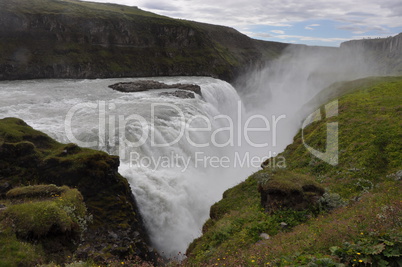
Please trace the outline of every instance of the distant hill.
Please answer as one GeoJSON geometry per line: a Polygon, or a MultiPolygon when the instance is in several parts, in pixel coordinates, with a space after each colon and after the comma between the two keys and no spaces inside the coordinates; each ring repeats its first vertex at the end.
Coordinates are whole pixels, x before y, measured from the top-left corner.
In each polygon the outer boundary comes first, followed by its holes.
{"type": "Polygon", "coordinates": [[[56,78],[88,78],[152,76],[199,75],[217,77],[230,82],[239,72],[259,65],[278,56],[289,44],[254,40],[231,28],[170,18],[141,10],[135,7],[65,0],[0,0],[0,80],[13,79],[56,78]]]}

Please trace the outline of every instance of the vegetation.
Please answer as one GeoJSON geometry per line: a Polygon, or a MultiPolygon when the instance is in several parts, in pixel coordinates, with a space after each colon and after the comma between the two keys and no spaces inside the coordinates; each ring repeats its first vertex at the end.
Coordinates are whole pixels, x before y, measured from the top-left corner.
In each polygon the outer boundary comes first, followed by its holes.
{"type": "Polygon", "coordinates": [[[33,1],[23,0],[10,0],[2,3],[2,7],[6,10],[14,11],[17,10],[21,12],[35,14],[62,14],[80,17],[94,17],[109,18],[110,14],[117,17],[123,15],[129,18],[133,15],[154,18],[167,18],[167,17],[141,10],[136,7],[123,6],[114,4],[102,4],[98,3],[73,0],[58,0],[54,1],[44,0],[37,0],[33,1]]]}
{"type": "Polygon", "coordinates": [[[69,254],[71,256],[79,241],[82,233],[87,229],[88,218],[86,208],[81,195],[76,189],[71,189],[65,186],[59,187],[52,185],[40,185],[36,186],[18,187],[8,191],[6,199],[0,201],[5,208],[0,214],[0,237],[1,249],[0,266],[28,266],[52,260],[59,262],[65,262],[69,254]]]}
{"type": "Polygon", "coordinates": [[[402,134],[401,130],[402,106],[402,77],[385,77],[364,79],[335,85],[328,89],[333,93],[328,101],[338,97],[339,115],[312,123],[304,129],[304,141],[310,146],[321,151],[325,151],[326,137],[326,123],[338,122],[339,130],[339,163],[335,166],[327,163],[310,154],[303,144],[301,131],[296,135],[292,144],[280,155],[286,158],[287,170],[282,170],[266,168],[252,175],[245,181],[225,192],[222,200],[211,207],[211,219],[204,225],[203,236],[193,242],[188,250],[188,258],[183,265],[220,266],[365,266],[369,264],[376,266],[399,266],[402,261],[402,213],[401,178],[398,174],[402,168],[402,134]],[[287,190],[300,190],[300,184],[306,179],[296,179],[292,177],[312,177],[315,183],[327,190],[318,201],[320,206],[318,210],[279,209],[271,214],[266,212],[260,203],[261,197],[257,189],[268,189],[275,176],[275,172],[280,174],[277,179],[271,186],[287,190]],[[260,233],[269,233],[269,239],[259,238],[260,233]],[[280,222],[285,222],[289,227],[281,227],[280,222]]]}

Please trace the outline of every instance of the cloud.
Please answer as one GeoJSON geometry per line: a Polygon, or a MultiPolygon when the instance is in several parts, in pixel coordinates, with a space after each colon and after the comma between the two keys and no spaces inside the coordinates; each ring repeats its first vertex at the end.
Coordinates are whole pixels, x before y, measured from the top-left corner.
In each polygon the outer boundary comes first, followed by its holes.
{"type": "Polygon", "coordinates": [[[251,37],[256,38],[268,38],[273,37],[273,35],[266,33],[262,33],[246,32],[242,32],[245,34],[251,37]]]}
{"type": "Polygon", "coordinates": [[[381,26],[371,26],[371,27],[355,25],[341,25],[343,26],[338,26],[337,29],[349,31],[355,34],[361,34],[369,32],[374,32],[380,34],[389,34],[390,32],[390,30],[385,28],[381,26]]]}
{"type": "Polygon", "coordinates": [[[319,24],[311,24],[307,26],[303,29],[310,30],[314,30],[314,27],[317,27],[321,25],[319,24]]]}
{"type": "Polygon", "coordinates": [[[180,8],[167,2],[160,1],[158,2],[152,1],[154,2],[145,3],[144,7],[142,8],[148,9],[162,11],[179,11],[180,9],[180,8]]]}
{"type": "Polygon", "coordinates": [[[142,9],[171,17],[228,26],[239,29],[256,26],[288,27],[300,23],[307,22],[304,29],[311,31],[316,27],[321,26],[316,21],[332,21],[334,35],[337,30],[345,31],[338,36],[344,37],[347,32],[350,36],[357,34],[362,34],[377,27],[376,32],[383,33],[402,26],[402,0],[355,0],[352,5],[350,0],[272,0],[268,2],[261,0],[222,0],[218,2],[214,0],[204,0],[200,1],[190,0],[84,0],[89,1],[111,2],[129,5],[135,5],[142,9]]]}
{"type": "Polygon", "coordinates": [[[363,12],[350,12],[345,15],[350,16],[366,17],[371,17],[375,16],[375,14],[363,12]]]}
{"type": "Polygon", "coordinates": [[[271,32],[278,34],[284,34],[286,33],[282,30],[271,30],[271,32]]]}
{"type": "MultiPolygon", "coordinates": [[[[402,26],[402,4],[400,0],[355,0],[353,6],[349,0],[289,0],[285,1],[279,0],[271,0],[268,5],[265,1],[259,0],[222,0],[218,3],[214,0],[193,1],[183,0],[160,0],[156,2],[153,0],[136,0],[135,4],[141,8],[152,7],[152,10],[166,10],[165,6],[176,6],[176,12],[172,7],[161,15],[175,16],[176,14],[188,19],[237,27],[248,25],[291,25],[295,23],[310,20],[330,20],[337,21],[350,20],[354,19],[357,23],[367,26],[373,26],[382,25],[388,27],[402,26]],[[397,15],[397,19],[391,17],[397,15]],[[160,5],[159,9],[156,5],[160,5]]],[[[318,27],[313,24],[306,27],[318,27]]],[[[109,0],[115,2],[124,0],[109,0]]]]}
{"type": "Polygon", "coordinates": [[[336,42],[342,42],[350,40],[350,38],[339,38],[335,37],[331,38],[317,37],[308,36],[296,35],[278,35],[274,37],[280,39],[297,39],[303,41],[318,41],[327,43],[336,42]]]}

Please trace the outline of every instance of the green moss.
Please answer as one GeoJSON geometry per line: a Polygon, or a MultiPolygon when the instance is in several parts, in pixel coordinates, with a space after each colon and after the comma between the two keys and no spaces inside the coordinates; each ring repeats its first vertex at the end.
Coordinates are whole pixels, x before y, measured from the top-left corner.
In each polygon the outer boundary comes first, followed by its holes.
{"type": "Polygon", "coordinates": [[[34,130],[32,127],[28,126],[25,122],[20,119],[14,118],[5,118],[0,121],[0,144],[5,142],[12,143],[16,143],[24,141],[28,141],[32,143],[36,146],[40,148],[44,148],[46,149],[55,147],[58,143],[45,134],[39,131],[34,130]]]}
{"type": "Polygon", "coordinates": [[[35,203],[27,203],[16,205],[14,205],[7,210],[7,215],[13,220],[17,234],[22,237],[29,238],[31,235],[36,238],[42,237],[48,234],[53,226],[58,227],[62,232],[71,231],[73,227],[73,223],[65,211],[54,202],[39,202],[35,203]]]}
{"type": "Polygon", "coordinates": [[[6,197],[9,198],[17,198],[21,199],[28,198],[34,198],[43,197],[48,198],[56,195],[60,195],[66,191],[67,187],[59,187],[49,184],[51,185],[40,185],[21,187],[14,188],[7,192],[6,197]]]}
{"type": "Polygon", "coordinates": [[[61,187],[57,187],[53,185],[39,185],[35,186],[19,187],[9,191],[8,198],[1,202],[7,207],[4,211],[0,212],[0,244],[5,244],[0,249],[5,254],[0,254],[0,266],[31,266],[35,263],[44,262],[52,260],[59,262],[66,260],[66,255],[70,255],[76,247],[82,233],[87,227],[88,220],[87,211],[81,195],[76,189],[71,189],[65,186],[61,187]]]}
{"type": "Polygon", "coordinates": [[[262,190],[277,190],[282,191],[287,194],[291,194],[291,192],[297,191],[303,193],[304,189],[302,188],[313,187],[323,191],[323,189],[320,189],[320,185],[314,180],[314,178],[309,176],[292,172],[285,169],[280,169],[269,169],[261,171],[259,174],[261,177],[261,174],[265,174],[266,179],[260,181],[259,185],[262,190]]]}
{"type": "Polygon", "coordinates": [[[39,201],[32,200],[28,202],[13,205],[7,208],[4,216],[12,220],[15,231],[19,237],[28,239],[32,237],[39,238],[48,235],[51,231],[74,232],[78,233],[85,229],[79,229],[78,218],[85,218],[86,214],[86,209],[81,194],[75,189],[69,189],[66,187],[60,188],[50,185],[32,186],[13,189],[7,196],[22,199],[26,197],[30,198],[35,197],[40,197],[39,201]]]}
{"type": "Polygon", "coordinates": [[[31,243],[18,240],[15,234],[10,227],[6,228],[0,221],[0,266],[8,267],[19,266],[34,266],[42,262],[45,258],[44,253],[41,247],[37,245],[31,243]]]}

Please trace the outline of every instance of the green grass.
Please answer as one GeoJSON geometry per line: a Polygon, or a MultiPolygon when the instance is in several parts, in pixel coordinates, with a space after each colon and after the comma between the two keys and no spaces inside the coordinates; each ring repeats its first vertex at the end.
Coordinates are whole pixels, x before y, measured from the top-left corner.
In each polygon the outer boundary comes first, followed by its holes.
{"type": "Polygon", "coordinates": [[[22,13],[35,14],[61,15],[62,14],[77,17],[86,17],[107,18],[111,16],[119,17],[128,19],[136,16],[140,16],[152,18],[167,18],[167,17],[159,15],[139,9],[136,7],[124,6],[113,4],[106,4],[73,0],[37,0],[33,1],[27,0],[8,0],[0,2],[0,8],[5,11],[22,12],[22,13]]]}
{"type": "Polygon", "coordinates": [[[370,78],[351,82],[334,89],[333,95],[348,93],[339,99],[339,115],[313,124],[307,127],[304,132],[306,143],[315,148],[324,151],[326,140],[326,122],[338,122],[339,128],[339,162],[338,166],[332,166],[316,158],[309,153],[302,144],[300,131],[296,136],[293,144],[289,145],[282,155],[286,158],[287,164],[289,169],[304,173],[309,173],[317,177],[326,186],[346,197],[356,196],[369,184],[382,181],[384,177],[401,169],[402,163],[402,154],[401,150],[402,144],[401,120],[402,114],[402,83],[401,78],[395,77],[387,78],[370,78]],[[366,186],[362,186],[364,182],[366,186]]]}
{"type": "Polygon", "coordinates": [[[51,185],[42,185],[30,186],[13,188],[6,193],[6,197],[9,198],[16,198],[21,199],[28,198],[49,197],[55,196],[56,195],[60,195],[66,191],[66,187],[58,187],[54,185],[50,184],[51,185]]]}
{"type": "Polygon", "coordinates": [[[18,240],[11,228],[6,228],[0,224],[0,242],[0,266],[8,267],[21,266],[34,266],[39,263],[45,258],[44,253],[40,246],[31,243],[18,240]]]}
{"type": "Polygon", "coordinates": [[[28,238],[31,234],[35,238],[39,238],[48,234],[52,227],[58,227],[63,232],[72,231],[75,225],[73,221],[60,204],[54,201],[52,202],[42,202],[26,203],[14,205],[8,208],[6,215],[12,219],[16,229],[16,233],[20,236],[28,238]]]}
{"type": "Polygon", "coordinates": [[[339,122],[339,165],[333,166],[311,155],[303,145],[300,132],[295,136],[294,141],[280,156],[286,159],[287,170],[264,169],[251,176],[244,182],[226,191],[223,198],[211,208],[211,218],[204,226],[204,234],[190,245],[185,266],[340,266],[363,266],[370,263],[379,266],[400,264],[402,253],[402,197],[401,193],[402,181],[395,181],[395,173],[402,169],[402,77],[385,77],[364,79],[335,85],[331,87],[331,97],[324,99],[323,94],[316,96],[320,100],[325,102],[338,98],[339,112],[338,116],[316,122],[304,129],[305,143],[316,149],[324,152],[326,141],[326,122],[339,122]],[[308,177],[331,193],[324,195],[332,210],[303,214],[293,210],[282,210],[271,215],[265,212],[260,203],[260,196],[257,190],[258,186],[267,189],[271,186],[285,190],[299,190],[303,180],[295,177],[308,177]],[[258,240],[258,234],[263,232],[267,233],[272,237],[268,240],[258,240]],[[281,221],[290,222],[291,229],[281,229],[278,225],[281,221]],[[280,174],[275,180],[272,174],[276,172],[280,174]]]}
{"type": "Polygon", "coordinates": [[[296,174],[285,169],[270,169],[259,173],[261,177],[262,176],[259,186],[263,190],[275,190],[282,191],[289,194],[295,191],[302,193],[304,187],[315,187],[319,188],[320,187],[317,182],[315,182],[313,177],[310,177],[306,175],[300,174],[296,174]]]}
{"type": "Polygon", "coordinates": [[[311,210],[305,210],[297,211],[288,209],[282,210],[277,210],[269,214],[264,209],[260,204],[260,195],[257,190],[258,186],[261,181],[261,173],[256,173],[250,177],[244,182],[230,189],[225,192],[222,200],[211,207],[211,217],[205,224],[203,230],[203,236],[190,245],[188,251],[190,258],[189,262],[199,264],[219,258],[224,258],[236,251],[240,248],[246,249],[260,240],[260,234],[265,233],[271,236],[283,231],[287,231],[296,225],[307,220],[307,218],[313,214],[311,210]],[[289,226],[283,230],[280,225],[283,221],[289,226]]]}
{"type": "Polygon", "coordinates": [[[12,143],[19,143],[28,145],[30,142],[35,144],[35,146],[41,149],[50,149],[56,147],[58,143],[45,134],[30,127],[24,122],[22,120],[15,118],[5,118],[0,121],[0,144],[5,142],[12,143]]]}

